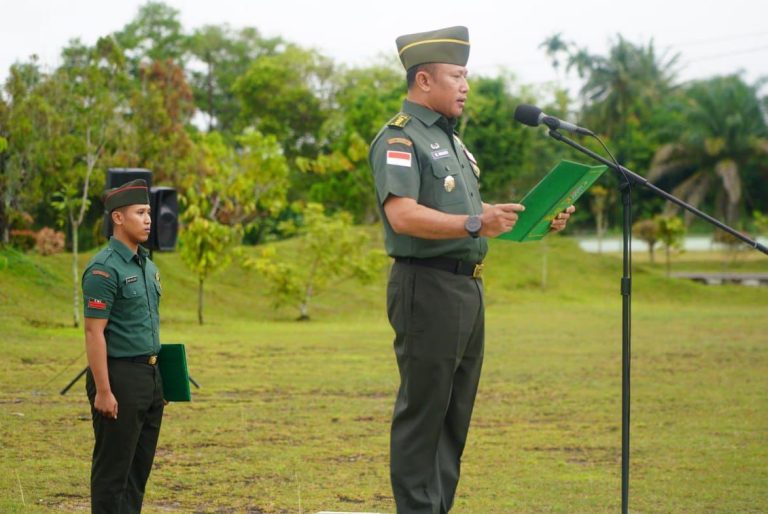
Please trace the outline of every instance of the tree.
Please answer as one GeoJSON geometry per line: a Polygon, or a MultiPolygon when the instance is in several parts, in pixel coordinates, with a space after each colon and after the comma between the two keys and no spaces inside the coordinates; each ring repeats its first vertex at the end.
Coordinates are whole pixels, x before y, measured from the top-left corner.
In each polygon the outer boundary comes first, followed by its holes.
{"type": "Polygon", "coordinates": [[[207,115],[209,132],[215,130],[227,134],[234,130],[240,109],[239,99],[235,93],[233,87],[238,78],[245,73],[253,61],[264,55],[273,55],[285,44],[281,38],[263,38],[256,28],[244,28],[236,32],[227,25],[206,25],[194,31],[187,41],[187,50],[191,57],[190,68],[190,81],[198,108],[207,115]],[[198,62],[202,65],[202,70],[195,66],[198,62]]]}
{"type": "Polygon", "coordinates": [[[563,39],[562,32],[558,32],[546,38],[539,46],[539,48],[544,50],[546,55],[550,58],[553,67],[558,75],[560,74],[561,54],[568,54],[569,49],[573,44],[563,39]]]}
{"type": "Polygon", "coordinates": [[[654,249],[655,245],[659,239],[659,228],[656,222],[652,219],[639,220],[633,224],[632,231],[633,235],[634,235],[647,243],[649,251],[649,257],[651,265],[655,262],[654,255],[654,249]]]}
{"type": "Polygon", "coordinates": [[[211,274],[224,269],[230,264],[233,254],[242,238],[243,226],[263,216],[273,215],[282,209],[287,188],[288,168],[281,150],[273,137],[265,136],[255,131],[248,131],[237,139],[241,147],[236,149],[227,146],[220,134],[214,132],[199,136],[199,154],[195,157],[201,164],[197,175],[190,176],[183,200],[186,206],[183,218],[185,224],[180,235],[179,245],[183,260],[198,278],[198,322],[203,325],[204,282],[211,274]]]}
{"type": "Polygon", "coordinates": [[[114,34],[115,39],[123,50],[127,58],[131,72],[138,77],[141,66],[152,62],[169,60],[180,63],[185,51],[185,41],[180,20],[180,11],[162,2],[156,1],[149,1],[140,7],[136,17],[121,30],[114,34]]]}
{"type": "Polygon", "coordinates": [[[309,203],[303,210],[303,223],[298,229],[298,248],[292,258],[279,251],[272,245],[265,247],[258,257],[248,259],[245,264],[262,274],[269,283],[269,289],[275,308],[284,305],[295,305],[299,311],[299,320],[310,320],[310,302],[330,285],[332,280],[351,278],[366,283],[372,280],[385,262],[384,254],[379,251],[371,251],[368,246],[369,237],[367,233],[352,226],[352,218],[348,213],[342,212],[327,216],[321,204],[309,203]]]}
{"type": "Polygon", "coordinates": [[[188,132],[187,128],[195,111],[192,92],[185,79],[183,70],[171,60],[161,60],[142,65],[139,71],[142,86],[133,88],[130,94],[130,122],[123,145],[125,150],[115,158],[120,166],[133,166],[146,168],[153,171],[153,184],[164,183],[183,189],[184,178],[193,174],[197,165],[195,161],[195,144],[188,132]]]}
{"type": "MultiPolygon", "coordinates": [[[[755,166],[757,157],[768,155],[768,129],[758,94],[760,84],[748,85],[737,74],[694,82],[687,88],[680,100],[682,119],[676,128],[679,135],[676,141],[661,146],[655,154],[647,179],[653,182],[666,181],[675,185],[672,194],[697,207],[714,191],[714,207],[730,225],[739,217],[743,190],[743,170],[755,166]],[[717,183],[723,188],[712,188],[717,183]]],[[[665,212],[671,215],[679,211],[677,206],[669,204],[665,212]]],[[[691,214],[686,213],[686,226],[693,218],[691,214]]]]}
{"type": "Polygon", "coordinates": [[[674,217],[659,215],[654,218],[657,229],[659,239],[665,247],[665,256],[667,277],[671,276],[671,250],[682,250],[683,246],[683,242],[686,230],[683,221],[678,217],[674,217]]]}
{"type": "Polygon", "coordinates": [[[606,216],[605,217],[609,196],[609,190],[601,185],[594,185],[590,190],[590,194],[589,207],[595,219],[595,225],[598,244],[598,253],[602,253],[602,241],[607,227],[606,216]]]}
{"type": "Polygon", "coordinates": [[[78,266],[79,240],[79,229],[90,204],[90,188],[97,166],[111,143],[115,141],[122,126],[121,109],[126,104],[116,92],[121,90],[119,83],[124,80],[125,61],[122,53],[112,38],[100,38],[94,48],[87,48],[75,40],[63,52],[64,63],[51,78],[53,107],[61,118],[58,130],[49,142],[59,166],[54,167],[56,188],[53,204],[67,221],[71,230],[72,246],[73,298],[73,323],[75,327],[79,326],[80,276],[78,266]]]}
{"type": "MultiPolygon", "coordinates": [[[[232,251],[239,241],[240,235],[237,227],[228,226],[206,218],[202,217],[197,204],[193,203],[185,210],[185,218],[186,222],[179,237],[179,249],[182,260],[197,277],[198,285],[198,300],[197,309],[198,323],[203,326],[204,288],[205,281],[211,275],[228,267],[232,258],[232,251]]],[[[198,199],[193,191],[189,191],[187,195],[188,201],[195,203],[198,199]]]]}
{"type": "Polygon", "coordinates": [[[675,70],[679,54],[670,57],[658,56],[652,40],[646,46],[633,44],[619,35],[606,56],[591,54],[585,49],[574,49],[569,52],[568,70],[575,67],[579,76],[585,80],[581,93],[585,101],[584,120],[589,126],[600,127],[600,131],[610,137],[621,140],[626,138],[626,124],[634,117],[642,119],[648,111],[648,107],[658,103],[672,90],[676,74],[675,70]]]}
{"type": "Polygon", "coordinates": [[[757,233],[763,236],[768,236],[768,215],[764,214],[759,211],[755,210],[753,213],[753,224],[757,233]]]}
{"type": "Polygon", "coordinates": [[[51,126],[50,119],[55,114],[41,91],[41,83],[45,77],[40,71],[35,58],[31,62],[23,64],[14,64],[11,68],[4,88],[7,95],[7,101],[0,96],[0,137],[3,141],[0,152],[0,242],[7,244],[9,240],[9,231],[14,222],[30,207],[41,200],[42,189],[39,185],[44,167],[43,163],[50,143],[41,130],[51,126]]]}
{"type": "Polygon", "coordinates": [[[273,54],[260,56],[252,62],[246,73],[236,81],[233,87],[241,102],[240,127],[252,127],[266,135],[273,135],[282,143],[286,155],[290,158],[297,156],[313,156],[317,151],[319,130],[326,118],[330,93],[329,82],[333,69],[331,61],[312,50],[306,50],[288,43],[283,50],[273,54]]]}
{"type": "Polygon", "coordinates": [[[319,138],[322,143],[321,154],[316,158],[297,158],[299,170],[312,173],[301,179],[310,201],[320,203],[332,210],[343,210],[351,213],[357,222],[373,223],[379,216],[372,175],[368,162],[368,155],[370,143],[380,129],[401,107],[404,87],[403,73],[390,65],[379,65],[370,67],[343,71],[335,79],[336,87],[331,111],[319,133],[319,138]]]}

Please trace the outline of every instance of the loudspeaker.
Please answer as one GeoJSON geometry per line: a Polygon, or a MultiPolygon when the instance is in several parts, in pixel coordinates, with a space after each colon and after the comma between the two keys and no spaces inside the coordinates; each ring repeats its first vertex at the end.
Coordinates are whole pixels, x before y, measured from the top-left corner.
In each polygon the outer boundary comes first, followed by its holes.
{"type": "MultiPolygon", "coordinates": [[[[109,189],[120,186],[135,179],[144,179],[150,188],[150,201],[152,224],[149,239],[142,245],[150,250],[165,251],[173,251],[176,244],[179,226],[178,217],[178,199],[176,190],[169,187],[151,187],[152,181],[152,172],[146,169],[136,168],[109,168],[107,173],[106,188],[109,189]]],[[[110,214],[105,212],[104,217],[104,233],[107,238],[111,237],[113,233],[113,228],[110,214]]]]}
{"type": "Polygon", "coordinates": [[[174,188],[166,187],[153,187],[150,192],[150,199],[152,223],[150,235],[149,239],[145,245],[150,249],[160,251],[173,251],[176,244],[179,226],[178,215],[178,203],[177,192],[174,188]]]}

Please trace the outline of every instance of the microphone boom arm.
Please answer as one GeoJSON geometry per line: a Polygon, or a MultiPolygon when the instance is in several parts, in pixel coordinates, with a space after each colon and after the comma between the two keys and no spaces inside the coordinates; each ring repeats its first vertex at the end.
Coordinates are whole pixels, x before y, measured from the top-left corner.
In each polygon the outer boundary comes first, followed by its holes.
{"type": "Polygon", "coordinates": [[[548,132],[549,136],[568,145],[577,150],[608,166],[616,171],[626,179],[636,184],[641,185],[651,190],[656,194],[687,210],[697,216],[726,232],[764,254],[768,255],[768,247],[748,237],[700,210],[659,188],[652,184],[645,178],[622,166],[618,166],[609,160],[563,135],[556,130],[550,129],[548,132]]]}

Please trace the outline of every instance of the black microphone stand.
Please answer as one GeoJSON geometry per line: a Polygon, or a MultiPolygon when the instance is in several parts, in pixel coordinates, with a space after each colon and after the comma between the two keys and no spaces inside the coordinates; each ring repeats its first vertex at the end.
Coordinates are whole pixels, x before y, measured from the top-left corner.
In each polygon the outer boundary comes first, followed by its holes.
{"type": "Polygon", "coordinates": [[[561,134],[554,129],[549,129],[549,136],[570,146],[615,170],[623,180],[620,186],[622,195],[623,215],[623,274],[621,280],[622,308],[622,468],[621,472],[622,488],[622,514],[628,514],[629,492],[630,409],[631,315],[631,294],[632,288],[630,258],[629,254],[632,219],[630,206],[632,184],[636,184],[644,186],[660,196],[680,206],[767,255],[768,248],[672,195],[651,184],[648,180],[626,168],[605,158],[561,134]]]}

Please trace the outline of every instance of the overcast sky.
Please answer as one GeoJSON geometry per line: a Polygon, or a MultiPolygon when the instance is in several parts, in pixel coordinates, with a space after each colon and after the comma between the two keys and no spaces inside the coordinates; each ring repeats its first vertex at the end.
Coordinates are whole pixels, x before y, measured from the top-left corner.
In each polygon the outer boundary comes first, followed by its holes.
{"type": "MultiPolygon", "coordinates": [[[[382,54],[395,55],[394,40],[398,35],[460,24],[469,27],[472,49],[468,67],[473,74],[492,75],[502,70],[512,71],[523,83],[542,84],[557,78],[549,61],[538,46],[548,36],[557,32],[596,53],[604,53],[612,36],[619,33],[634,42],[647,43],[652,37],[659,52],[681,52],[681,80],[742,71],[750,82],[768,74],[768,0],[693,1],[657,0],[530,0],[526,1],[474,0],[454,1],[412,0],[403,2],[338,0],[310,1],[288,0],[167,0],[168,4],[180,10],[185,31],[207,24],[228,24],[233,27],[254,26],[267,36],[279,36],[302,45],[316,48],[336,61],[350,65],[362,65],[382,54]]],[[[59,52],[69,39],[78,37],[88,44],[94,43],[98,37],[120,29],[135,16],[143,0],[0,0],[0,80],[5,81],[10,64],[36,53],[44,65],[54,68],[59,62],[59,52]]]]}

